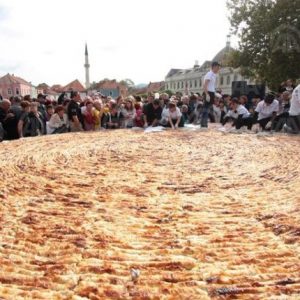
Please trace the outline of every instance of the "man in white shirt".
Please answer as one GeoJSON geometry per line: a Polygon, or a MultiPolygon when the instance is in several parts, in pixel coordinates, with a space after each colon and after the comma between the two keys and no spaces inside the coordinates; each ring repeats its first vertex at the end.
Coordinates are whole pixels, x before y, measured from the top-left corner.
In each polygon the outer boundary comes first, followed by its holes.
{"type": "Polygon", "coordinates": [[[201,127],[208,127],[208,115],[210,110],[212,110],[212,106],[214,101],[216,90],[216,86],[217,74],[222,66],[217,62],[213,62],[211,66],[211,70],[205,75],[204,80],[204,85],[203,87],[205,96],[205,100],[203,112],[201,122],[201,127]]]}
{"type": "Polygon", "coordinates": [[[292,133],[296,133],[296,134],[300,132],[300,84],[298,84],[298,86],[294,89],[290,103],[290,108],[289,113],[288,124],[284,124],[284,130],[287,132],[292,133]]]}
{"type": "Polygon", "coordinates": [[[172,129],[176,129],[179,127],[183,127],[184,125],[184,124],[181,111],[180,110],[176,105],[175,102],[171,101],[169,104],[169,105],[168,109],[166,113],[166,117],[168,118],[166,127],[171,127],[172,129]]]}
{"type": "Polygon", "coordinates": [[[252,116],[245,106],[239,103],[239,101],[237,98],[233,98],[231,104],[231,109],[226,115],[222,124],[224,127],[225,123],[231,119],[233,120],[233,126],[234,124],[237,130],[242,128],[243,126],[247,126],[247,130],[251,130],[253,124],[253,120],[252,116]]]}
{"type": "Polygon", "coordinates": [[[262,129],[263,130],[265,130],[267,125],[269,122],[273,123],[273,122],[276,117],[279,110],[279,104],[278,100],[275,99],[275,95],[271,93],[270,93],[266,95],[264,100],[259,102],[255,110],[255,117],[257,121],[262,129]]]}

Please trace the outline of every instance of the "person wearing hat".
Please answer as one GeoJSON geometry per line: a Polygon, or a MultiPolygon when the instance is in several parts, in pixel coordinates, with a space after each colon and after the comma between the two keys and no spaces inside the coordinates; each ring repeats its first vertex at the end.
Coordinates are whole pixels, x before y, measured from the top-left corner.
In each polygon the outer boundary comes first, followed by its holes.
{"type": "Polygon", "coordinates": [[[216,90],[217,73],[219,72],[221,65],[217,62],[213,62],[211,66],[211,70],[205,75],[204,80],[204,87],[203,85],[205,99],[204,103],[204,107],[202,115],[201,123],[201,127],[207,128],[208,126],[208,117],[209,113],[212,109],[212,106],[214,101],[216,90]]]}

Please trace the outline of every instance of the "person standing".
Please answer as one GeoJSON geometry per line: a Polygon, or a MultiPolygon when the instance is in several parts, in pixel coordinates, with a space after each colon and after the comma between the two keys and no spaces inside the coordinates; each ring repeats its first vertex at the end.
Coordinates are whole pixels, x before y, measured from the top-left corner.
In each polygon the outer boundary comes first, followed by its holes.
{"type": "Polygon", "coordinates": [[[43,121],[41,115],[41,114],[38,110],[38,104],[37,102],[34,102],[30,103],[30,110],[28,114],[24,114],[23,118],[22,116],[19,122],[19,130],[20,138],[25,137],[31,137],[38,136],[42,135],[44,131],[43,126],[43,121]]]}
{"type": "Polygon", "coordinates": [[[83,114],[84,126],[84,130],[87,131],[94,131],[95,129],[95,123],[93,102],[90,100],[88,100],[85,105],[85,109],[83,114]]]}
{"type": "Polygon", "coordinates": [[[10,102],[11,100],[11,107],[9,112],[11,112],[14,116],[15,117],[11,118],[9,123],[10,123],[9,127],[10,127],[8,131],[7,132],[7,138],[10,140],[17,139],[19,138],[17,126],[20,119],[20,117],[22,113],[22,109],[20,103],[21,103],[21,99],[19,97],[15,96],[16,97],[11,97],[10,102]]]}
{"type": "Polygon", "coordinates": [[[134,127],[134,121],[136,117],[136,110],[133,102],[134,98],[130,96],[125,99],[125,105],[126,106],[122,107],[121,112],[123,116],[123,124],[124,128],[130,128],[134,127]]]}
{"type": "Polygon", "coordinates": [[[204,108],[202,114],[201,123],[201,127],[207,128],[208,126],[208,119],[209,113],[212,109],[212,104],[213,106],[216,90],[217,73],[218,73],[221,67],[221,65],[217,62],[213,62],[211,66],[211,70],[205,75],[204,80],[204,88],[203,86],[205,99],[204,100],[204,108]]]}
{"type": "Polygon", "coordinates": [[[58,134],[65,133],[69,131],[68,124],[68,118],[64,111],[64,107],[61,105],[60,105],[56,107],[55,112],[51,117],[47,127],[47,134],[58,134]]]}
{"type": "Polygon", "coordinates": [[[3,99],[0,103],[0,123],[2,123],[2,128],[3,134],[5,139],[11,139],[10,136],[14,128],[13,127],[14,125],[12,121],[14,120],[15,116],[11,111],[11,101],[7,99],[3,99]]]}
{"type": "Polygon", "coordinates": [[[101,100],[100,99],[96,99],[94,102],[93,118],[94,118],[95,129],[96,131],[100,130],[101,126],[101,121],[103,113],[103,105],[101,100]]]}
{"type": "MultiPolygon", "coordinates": [[[[40,114],[40,118],[43,123],[43,130],[42,134],[46,134],[46,129],[47,115],[46,104],[45,106],[46,100],[46,96],[42,94],[38,94],[37,100],[38,106],[38,110],[40,114]]],[[[25,101],[29,101],[29,98],[28,100],[25,101]]]]}
{"type": "Polygon", "coordinates": [[[67,111],[69,122],[70,120],[70,126],[71,132],[79,132],[83,131],[82,122],[82,115],[80,105],[81,98],[79,93],[76,91],[72,91],[71,94],[71,100],[68,106],[68,111],[67,111]]]}
{"type": "Polygon", "coordinates": [[[30,102],[26,101],[22,101],[21,103],[21,107],[22,111],[19,119],[17,127],[18,133],[18,135],[20,138],[23,137],[23,130],[24,124],[28,117],[28,115],[30,111],[30,102]]]}

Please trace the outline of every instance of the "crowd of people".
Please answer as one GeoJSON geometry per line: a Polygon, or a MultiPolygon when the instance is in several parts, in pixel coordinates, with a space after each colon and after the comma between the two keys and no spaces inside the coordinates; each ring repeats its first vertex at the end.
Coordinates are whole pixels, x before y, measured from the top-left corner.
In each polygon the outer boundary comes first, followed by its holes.
{"type": "Polygon", "coordinates": [[[244,95],[236,98],[226,94],[222,95],[221,91],[211,91],[214,76],[218,71],[219,65],[212,65],[212,69],[206,76],[203,94],[197,93],[190,95],[178,95],[170,96],[166,93],[158,94],[150,94],[144,99],[138,96],[119,97],[115,99],[96,93],[83,99],[77,91],[62,94],[57,101],[50,101],[45,95],[39,94],[36,100],[28,96],[0,100],[0,140],[10,140],[47,134],[58,134],[70,132],[95,131],[106,129],[131,128],[135,127],[146,128],[150,126],[159,126],[168,127],[175,130],[188,124],[193,124],[204,128],[208,127],[208,121],[224,125],[229,122],[237,131],[243,127],[250,131],[255,123],[260,130],[283,131],[296,134],[300,132],[300,85],[294,87],[290,81],[280,87],[278,93],[267,93],[263,99],[256,95],[251,99],[244,95]]]}

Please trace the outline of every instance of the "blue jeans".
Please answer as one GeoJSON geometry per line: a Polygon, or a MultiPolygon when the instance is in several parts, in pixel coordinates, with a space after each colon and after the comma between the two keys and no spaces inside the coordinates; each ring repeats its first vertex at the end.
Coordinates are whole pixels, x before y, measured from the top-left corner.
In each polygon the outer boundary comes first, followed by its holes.
{"type": "Polygon", "coordinates": [[[207,129],[208,125],[208,119],[210,108],[209,106],[205,105],[203,108],[201,120],[201,127],[206,127],[207,129]]]}

